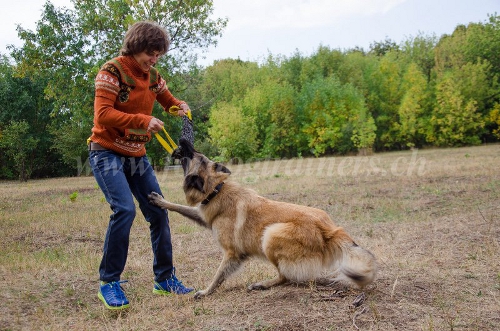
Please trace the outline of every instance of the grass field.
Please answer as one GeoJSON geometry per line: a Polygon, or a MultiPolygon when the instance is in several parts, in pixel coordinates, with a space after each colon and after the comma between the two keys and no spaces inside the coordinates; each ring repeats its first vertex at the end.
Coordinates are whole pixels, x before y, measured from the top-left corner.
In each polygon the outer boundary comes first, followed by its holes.
{"type": "MultiPolygon", "coordinates": [[[[250,283],[275,276],[275,270],[263,261],[251,261],[210,296],[198,301],[189,296],[158,297],[152,294],[152,261],[148,225],[139,213],[132,230],[128,262],[122,278],[130,282],[123,284],[132,306],[125,312],[108,312],[97,298],[99,261],[110,210],[92,176],[15,182],[0,182],[0,330],[327,330],[500,330],[500,144],[479,147],[423,150],[377,154],[366,156],[311,159],[278,160],[228,166],[233,172],[232,178],[272,199],[312,206],[323,209],[361,245],[371,250],[377,257],[379,264],[379,278],[363,290],[321,287],[314,284],[291,284],[264,291],[247,292],[246,287],[250,283]],[[363,294],[365,298],[355,305],[354,301],[363,294]]],[[[221,254],[210,233],[172,212],[170,217],[177,274],[185,284],[200,289],[208,285],[218,266],[221,254]]],[[[182,173],[178,168],[157,172],[166,199],[183,204],[182,173]]]]}

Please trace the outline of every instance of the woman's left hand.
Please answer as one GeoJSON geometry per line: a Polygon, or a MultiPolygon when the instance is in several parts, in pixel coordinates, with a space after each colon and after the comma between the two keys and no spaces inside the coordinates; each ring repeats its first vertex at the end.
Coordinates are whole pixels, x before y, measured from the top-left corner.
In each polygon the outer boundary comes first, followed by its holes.
{"type": "Polygon", "coordinates": [[[188,103],[181,103],[179,106],[180,109],[178,111],[178,115],[181,116],[187,115],[187,114],[190,109],[188,105],[186,104],[188,103]]]}

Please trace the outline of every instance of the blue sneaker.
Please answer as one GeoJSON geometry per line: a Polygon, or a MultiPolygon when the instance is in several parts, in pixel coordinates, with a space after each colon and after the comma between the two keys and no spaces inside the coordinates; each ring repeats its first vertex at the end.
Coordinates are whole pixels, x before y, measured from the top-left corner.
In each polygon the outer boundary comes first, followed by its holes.
{"type": "Polygon", "coordinates": [[[127,282],[128,281],[115,281],[107,283],[101,282],[100,287],[98,294],[98,298],[102,301],[107,308],[113,310],[117,310],[124,309],[129,307],[129,302],[125,295],[122,288],[120,284],[127,282]]]}
{"type": "Polygon", "coordinates": [[[178,280],[175,275],[175,267],[174,269],[171,278],[161,282],[154,282],[154,286],[153,293],[161,295],[180,294],[186,294],[191,292],[195,289],[189,288],[184,286],[181,281],[178,280]]]}

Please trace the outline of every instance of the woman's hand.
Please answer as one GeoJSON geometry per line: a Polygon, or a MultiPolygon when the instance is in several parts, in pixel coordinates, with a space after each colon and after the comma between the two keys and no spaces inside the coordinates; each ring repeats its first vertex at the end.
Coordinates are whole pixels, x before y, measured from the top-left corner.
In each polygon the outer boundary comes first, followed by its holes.
{"type": "Polygon", "coordinates": [[[179,116],[183,116],[187,114],[190,109],[188,105],[186,104],[188,103],[181,103],[179,106],[180,110],[179,108],[178,113],[179,116]]]}
{"type": "Polygon", "coordinates": [[[164,122],[154,117],[150,120],[147,130],[149,132],[156,133],[160,131],[163,127],[164,126],[164,122]]]}

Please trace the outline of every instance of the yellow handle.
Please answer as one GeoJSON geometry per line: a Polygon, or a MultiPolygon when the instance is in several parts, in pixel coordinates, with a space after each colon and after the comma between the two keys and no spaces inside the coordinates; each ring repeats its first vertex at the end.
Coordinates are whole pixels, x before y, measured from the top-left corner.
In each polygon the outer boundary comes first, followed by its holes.
{"type": "Polygon", "coordinates": [[[163,126],[162,129],[166,136],[169,143],[162,138],[159,133],[155,133],[155,135],[158,140],[163,147],[171,154],[174,152],[172,151],[178,147],[173,140],[166,131],[163,126]],[[170,142],[170,146],[169,144],[170,142]]]}
{"type": "MultiPolygon", "coordinates": [[[[177,106],[171,106],[168,110],[169,113],[173,115],[178,115],[178,110],[181,108],[177,106]]],[[[189,109],[186,115],[191,121],[192,119],[191,110],[189,109]]]]}

